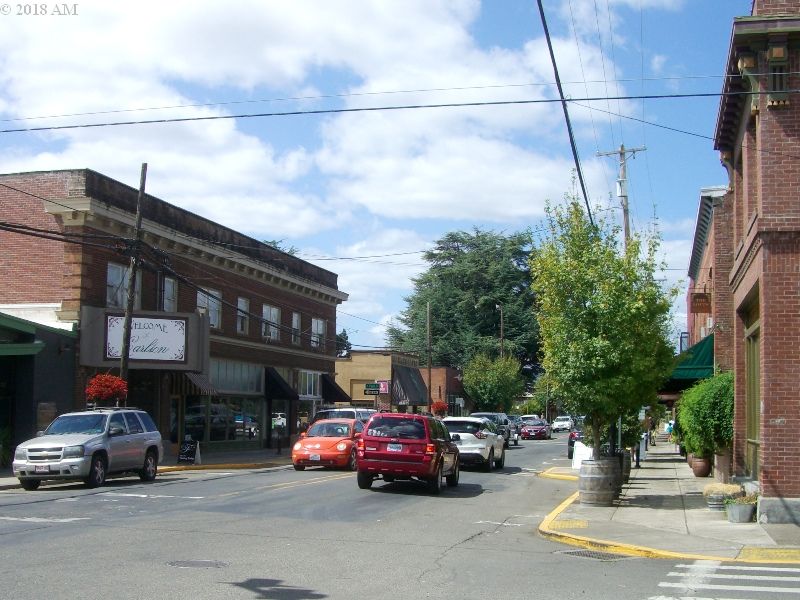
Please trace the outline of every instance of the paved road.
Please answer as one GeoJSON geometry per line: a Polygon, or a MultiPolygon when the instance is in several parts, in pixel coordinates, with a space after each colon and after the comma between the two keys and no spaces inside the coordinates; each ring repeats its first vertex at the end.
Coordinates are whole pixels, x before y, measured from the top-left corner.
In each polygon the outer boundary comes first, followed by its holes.
{"type": "Polygon", "coordinates": [[[789,572],[725,571],[725,565],[700,565],[595,555],[539,538],[535,528],[548,512],[575,489],[574,482],[539,479],[535,472],[565,462],[563,436],[552,441],[525,442],[509,449],[505,468],[495,472],[462,471],[461,484],[434,497],[416,483],[375,484],[372,490],[358,490],[353,473],[311,469],[301,472],[285,469],[219,473],[190,471],[162,475],[154,484],[143,484],[136,478],[115,479],[99,490],[87,490],[77,484],[46,486],[36,492],[0,491],[0,569],[3,598],[113,598],[117,599],[166,598],[382,599],[607,598],[622,600],[666,598],[785,598],[789,593],[766,588],[800,589],[789,572]],[[743,575],[759,589],[731,590],[743,582],[729,577],[743,575]],[[780,581],[753,578],[782,576],[780,581]]]}

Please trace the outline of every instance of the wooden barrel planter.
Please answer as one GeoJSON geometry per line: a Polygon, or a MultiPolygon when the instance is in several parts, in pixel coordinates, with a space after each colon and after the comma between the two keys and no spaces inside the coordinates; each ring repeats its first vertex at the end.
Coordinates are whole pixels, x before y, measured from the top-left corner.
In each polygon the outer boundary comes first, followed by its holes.
{"type": "Polygon", "coordinates": [[[598,506],[612,506],[621,474],[618,457],[603,457],[598,459],[583,460],[581,464],[578,486],[580,503],[585,505],[598,506]]]}

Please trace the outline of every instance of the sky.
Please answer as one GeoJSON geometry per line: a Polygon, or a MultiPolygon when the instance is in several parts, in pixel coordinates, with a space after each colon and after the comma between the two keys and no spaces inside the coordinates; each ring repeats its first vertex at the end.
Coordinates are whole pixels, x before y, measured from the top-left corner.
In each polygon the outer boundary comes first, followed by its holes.
{"type": "MultiPolygon", "coordinates": [[[[107,1],[83,0],[73,3],[1,4],[0,14],[0,173],[88,168],[138,188],[142,162],[148,164],[146,192],[260,240],[278,240],[306,260],[338,274],[339,288],[350,296],[338,309],[337,331],[346,330],[355,350],[384,346],[386,325],[395,321],[413,287],[413,277],[426,269],[422,254],[447,232],[479,228],[507,234],[528,228],[541,230],[545,204],[562,202],[566,194],[581,193],[574,180],[575,166],[537,0],[235,0],[107,1]],[[185,121],[94,127],[84,125],[171,119],[185,121]]],[[[751,0],[542,0],[563,87],[590,206],[596,214],[622,222],[617,189],[619,162],[619,147],[647,149],[626,156],[631,229],[642,234],[656,229],[661,237],[665,284],[682,286],[674,308],[675,336],[686,327],[685,288],[701,188],[728,184],[713,139],[733,17],[750,15],[751,0]]]]}

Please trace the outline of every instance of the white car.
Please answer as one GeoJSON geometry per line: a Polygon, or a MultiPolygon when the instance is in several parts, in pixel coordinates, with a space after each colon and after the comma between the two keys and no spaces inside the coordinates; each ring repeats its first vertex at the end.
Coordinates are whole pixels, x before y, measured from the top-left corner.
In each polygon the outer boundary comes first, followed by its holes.
{"type": "Polygon", "coordinates": [[[561,431],[569,431],[573,428],[574,424],[572,418],[569,416],[559,416],[554,419],[551,426],[551,430],[554,432],[561,431]]]}
{"type": "Polygon", "coordinates": [[[479,464],[487,472],[494,468],[503,468],[505,461],[505,437],[490,419],[475,417],[446,417],[442,421],[447,428],[459,450],[461,465],[479,464]]]}

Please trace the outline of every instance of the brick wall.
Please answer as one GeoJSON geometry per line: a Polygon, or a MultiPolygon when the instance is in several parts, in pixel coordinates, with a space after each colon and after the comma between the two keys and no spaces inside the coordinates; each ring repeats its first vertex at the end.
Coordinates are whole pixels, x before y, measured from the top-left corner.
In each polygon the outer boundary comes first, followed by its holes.
{"type": "Polygon", "coordinates": [[[800,5],[797,0],[753,0],[752,11],[752,16],[798,15],[800,15],[800,5]]]}
{"type": "Polygon", "coordinates": [[[714,293],[712,309],[715,323],[714,340],[714,358],[717,368],[721,370],[732,370],[734,366],[733,348],[734,344],[734,321],[733,298],[729,284],[730,275],[733,264],[733,194],[729,193],[724,198],[715,200],[713,208],[712,231],[715,246],[712,282],[714,293]]]}
{"type": "MultiPolygon", "coordinates": [[[[58,303],[64,298],[63,277],[65,265],[63,243],[0,230],[0,246],[2,253],[0,264],[0,304],[35,303],[58,303]]],[[[60,226],[54,217],[44,212],[41,197],[66,196],[65,180],[58,174],[44,174],[34,182],[14,175],[0,176],[0,222],[22,223],[28,226],[60,233],[60,226]]]]}

